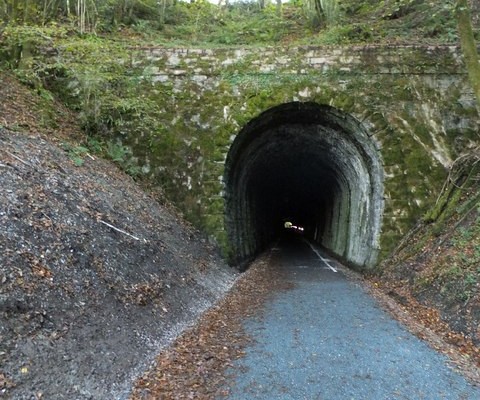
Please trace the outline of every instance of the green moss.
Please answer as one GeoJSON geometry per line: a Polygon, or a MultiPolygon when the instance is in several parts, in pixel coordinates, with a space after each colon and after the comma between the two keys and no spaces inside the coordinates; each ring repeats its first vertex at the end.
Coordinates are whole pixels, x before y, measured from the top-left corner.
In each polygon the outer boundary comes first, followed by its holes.
{"type": "MultiPolygon", "coordinates": [[[[119,140],[130,147],[140,166],[149,164],[152,176],[189,219],[219,239],[226,246],[227,241],[223,231],[223,199],[218,197],[222,187],[218,177],[223,176],[223,162],[231,143],[231,139],[251,120],[270,108],[297,99],[331,105],[364,121],[369,133],[379,145],[388,175],[385,181],[385,190],[388,194],[381,243],[383,257],[395,246],[401,236],[416,223],[427,207],[434,203],[446,173],[424,146],[434,148],[429,118],[434,118],[437,126],[444,126],[441,115],[467,120],[469,125],[462,122],[462,138],[478,140],[476,111],[457,102],[464,93],[452,84],[452,90],[436,89],[430,80],[417,76],[378,74],[378,58],[382,55],[377,48],[366,49],[362,54],[363,64],[349,72],[333,67],[326,71],[307,69],[305,74],[294,74],[292,70],[305,69],[304,56],[307,49],[276,49],[261,61],[284,55],[290,57],[290,62],[273,73],[258,73],[258,53],[252,52],[233,64],[222,68],[221,61],[233,54],[229,49],[215,54],[217,64],[193,54],[189,56],[191,63],[181,62],[179,67],[189,71],[186,77],[164,83],[153,84],[145,71],[147,67],[165,68],[166,56],[153,64],[145,60],[145,55],[118,43],[111,43],[99,38],[81,42],[69,36],[58,40],[59,56],[53,64],[41,63],[46,88],[81,113],[86,131],[106,140],[119,140]],[[217,81],[215,85],[207,88],[188,79],[195,66],[205,70],[217,81]],[[433,112],[424,116],[424,104],[433,112]],[[401,215],[394,214],[397,209],[402,209],[401,215]],[[190,189],[184,184],[190,178],[190,189]],[[303,98],[298,93],[308,93],[303,98]]],[[[442,50],[433,56],[418,48],[410,51],[402,50],[402,68],[418,68],[420,72],[434,68],[443,73],[454,65],[451,54],[442,50]]],[[[458,141],[459,131],[450,128],[442,138],[451,149],[458,141]]],[[[436,220],[446,210],[442,199],[427,216],[426,220],[436,220]]],[[[448,200],[458,201],[462,195],[453,193],[448,200]]],[[[455,75],[454,82],[465,83],[455,75]]]]}
{"type": "Polygon", "coordinates": [[[223,214],[208,214],[203,216],[203,227],[205,231],[209,233],[214,234],[220,230],[220,229],[223,225],[224,218],[223,214]]]}

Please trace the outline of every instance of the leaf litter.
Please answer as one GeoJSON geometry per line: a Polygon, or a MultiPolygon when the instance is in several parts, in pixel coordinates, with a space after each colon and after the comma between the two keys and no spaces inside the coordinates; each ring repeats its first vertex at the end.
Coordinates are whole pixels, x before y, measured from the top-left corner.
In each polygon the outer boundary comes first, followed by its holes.
{"type": "Polygon", "coordinates": [[[261,318],[263,306],[268,299],[280,291],[289,289],[291,284],[282,279],[281,272],[275,269],[270,259],[269,253],[265,253],[240,277],[224,299],[203,315],[196,326],[185,332],[168,348],[158,355],[155,365],[137,381],[130,400],[177,399],[175,400],[192,399],[204,400],[216,398],[228,397],[229,391],[228,386],[233,382],[234,372],[230,369],[235,361],[245,355],[245,347],[253,340],[245,331],[242,324],[245,319],[254,317],[261,318]]]}

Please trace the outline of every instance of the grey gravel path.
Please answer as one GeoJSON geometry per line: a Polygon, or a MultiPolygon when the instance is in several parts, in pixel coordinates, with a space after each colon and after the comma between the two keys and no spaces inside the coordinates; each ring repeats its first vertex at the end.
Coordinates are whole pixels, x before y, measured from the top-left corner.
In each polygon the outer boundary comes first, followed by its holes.
{"type": "Polygon", "coordinates": [[[395,321],[357,284],[347,279],[340,271],[335,272],[322,261],[320,250],[311,248],[305,241],[277,248],[277,254],[274,258],[287,279],[294,283],[294,288],[278,294],[269,302],[261,316],[247,320],[245,324],[247,331],[255,340],[247,350],[246,357],[236,362],[230,372],[235,376],[228,399],[263,399],[267,400],[294,399],[366,399],[370,400],[391,399],[456,399],[480,400],[480,388],[472,385],[448,365],[446,357],[434,351],[395,321]]]}

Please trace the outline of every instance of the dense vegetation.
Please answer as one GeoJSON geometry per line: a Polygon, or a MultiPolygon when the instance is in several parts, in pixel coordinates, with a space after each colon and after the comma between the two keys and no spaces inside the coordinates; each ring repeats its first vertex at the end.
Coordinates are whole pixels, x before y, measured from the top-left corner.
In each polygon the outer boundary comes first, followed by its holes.
{"type": "Polygon", "coordinates": [[[454,0],[439,1],[419,0],[293,0],[283,4],[278,1],[274,4],[264,0],[231,3],[220,0],[220,5],[214,5],[205,0],[186,2],[171,0],[1,0],[0,5],[1,30],[5,40],[21,28],[31,27],[48,33],[91,34],[119,38],[133,37],[137,40],[174,45],[180,43],[214,45],[245,45],[293,42],[323,44],[368,43],[381,41],[396,42],[434,42],[449,43],[457,41],[456,27],[453,15],[454,0]]]}

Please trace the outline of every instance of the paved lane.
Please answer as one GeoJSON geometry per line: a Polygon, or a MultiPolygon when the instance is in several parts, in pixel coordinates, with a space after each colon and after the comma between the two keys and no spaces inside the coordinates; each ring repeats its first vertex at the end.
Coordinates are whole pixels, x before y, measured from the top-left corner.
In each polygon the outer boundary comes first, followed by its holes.
{"type": "Polygon", "coordinates": [[[294,288],[277,294],[267,305],[265,311],[261,316],[247,320],[245,324],[247,331],[256,341],[247,349],[246,357],[238,361],[230,372],[234,373],[235,378],[229,399],[263,399],[267,400],[294,399],[357,399],[379,400],[384,399],[456,399],[480,400],[480,388],[471,385],[448,365],[447,358],[433,351],[425,344],[407,331],[376,305],[375,301],[357,284],[348,280],[321,251],[307,243],[299,242],[279,246],[273,259],[285,275],[286,279],[294,283],[294,288]]]}

